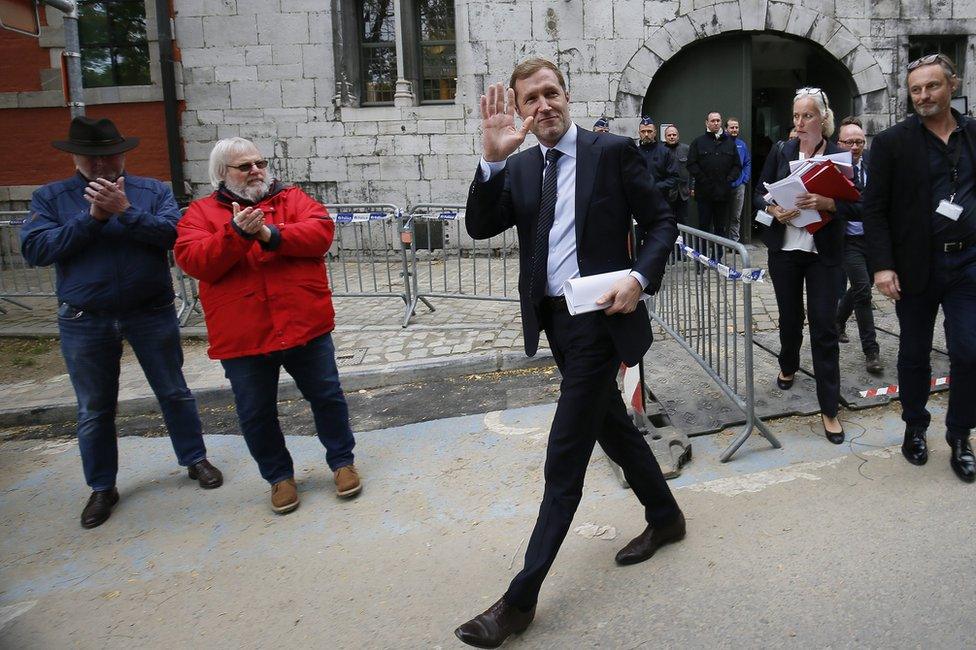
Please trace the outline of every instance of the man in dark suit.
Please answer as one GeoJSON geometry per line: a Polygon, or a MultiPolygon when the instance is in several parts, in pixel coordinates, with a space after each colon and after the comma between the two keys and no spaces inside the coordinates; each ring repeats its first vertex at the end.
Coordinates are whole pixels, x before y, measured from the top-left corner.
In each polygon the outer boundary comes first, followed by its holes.
{"type": "Polygon", "coordinates": [[[722,237],[728,237],[729,204],[732,199],[732,183],[738,179],[742,171],[742,163],[735,143],[735,139],[722,129],[722,116],[718,111],[712,111],[707,114],[705,123],[706,133],[693,140],[689,149],[687,168],[695,180],[694,189],[699,218],[699,228],[722,237]]]}
{"type": "Polygon", "coordinates": [[[976,460],[968,437],[976,422],[976,339],[972,334],[976,313],[976,122],[951,109],[950,100],[959,83],[953,63],[945,54],[924,56],[908,65],[907,84],[916,114],[877,135],[873,141],[863,212],[867,247],[876,287],[895,302],[900,326],[898,374],[902,414],[906,427],[902,451],[907,461],[920,466],[928,460],[926,432],[931,417],[926,407],[931,381],[930,353],[938,307],[943,308],[950,361],[951,379],[946,423],[951,467],[962,481],[976,481],[976,460]]]}
{"type": "Polygon", "coordinates": [[[531,58],[515,67],[507,91],[502,84],[491,85],[481,98],[483,156],[467,200],[466,223],[469,234],[479,240],[516,226],[520,245],[519,291],[526,353],[533,357],[538,347],[540,330],[544,330],[562,376],[561,393],[551,428],[545,466],[545,491],[535,528],[527,546],[524,568],[512,581],[505,595],[485,612],[456,629],[456,636],[467,644],[497,648],[510,634],[523,631],[532,621],[540,587],[569,528],[581,496],[586,467],[596,441],[620,467],[645,510],[646,530],[616,554],[619,565],[645,561],[661,546],[685,537],[685,521],[645,440],[628,417],[615,380],[621,361],[634,366],[648,350],[652,336],[646,309],[639,304],[641,291],[656,292],[677,235],[674,219],[631,140],[610,134],[595,134],[574,125],[569,116],[569,98],[562,75],[554,63],[531,58]],[[565,280],[623,269],[632,269],[597,301],[608,306],[603,310],[570,317],[563,294],[565,280]],[[627,247],[633,214],[642,234],[635,258],[627,247]],[[512,156],[531,130],[540,143],[512,156]],[[514,127],[516,110],[523,121],[521,128],[514,127]]]}

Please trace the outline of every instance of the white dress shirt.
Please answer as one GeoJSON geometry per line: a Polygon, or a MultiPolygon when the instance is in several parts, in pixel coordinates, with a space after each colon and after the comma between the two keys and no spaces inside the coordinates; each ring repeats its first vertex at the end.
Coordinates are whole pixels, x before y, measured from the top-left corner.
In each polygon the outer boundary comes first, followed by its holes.
{"type": "MultiPolygon", "coordinates": [[[[546,294],[550,296],[560,296],[564,294],[563,286],[566,281],[580,276],[577,255],[577,245],[575,232],[576,204],[577,128],[574,122],[554,147],[563,154],[558,162],[557,195],[554,222],[549,234],[549,245],[546,294]]],[[[505,168],[506,161],[488,162],[482,157],[480,164],[482,181],[486,181],[505,168]]],[[[648,281],[639,273],[631,270],[631,275],[637,279],[643,289],[648,281]]],[[[539,143],[543,161],[550,148],[539,143]]],[[[543,172],[543,182],[549,170],[547,165],[543,172]]]]}

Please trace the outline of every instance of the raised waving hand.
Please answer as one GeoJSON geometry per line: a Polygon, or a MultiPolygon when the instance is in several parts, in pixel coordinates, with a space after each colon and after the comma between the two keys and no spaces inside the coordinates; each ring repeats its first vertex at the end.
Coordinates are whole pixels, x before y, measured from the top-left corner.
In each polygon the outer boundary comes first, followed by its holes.
{"type": "Polygon", "coordinates": [[[483,156],[487,162],[500,162],[517,150],[530,130],[535,118],[531,115],[524,119],[521,128],[515,129],[515,97],[514,90],[510,88],[506,89],[502,83],[489,85],[486,95],[481,96],[480,101],[483,141],[483,156]]]}

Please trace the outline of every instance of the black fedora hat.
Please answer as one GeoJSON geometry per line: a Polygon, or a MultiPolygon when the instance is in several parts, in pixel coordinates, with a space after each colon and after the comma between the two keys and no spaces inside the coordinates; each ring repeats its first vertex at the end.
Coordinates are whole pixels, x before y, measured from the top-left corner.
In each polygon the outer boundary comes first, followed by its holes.
{"type": "Polygon", "coordinates": [[[139,138],[124,138],[112,121],[106,118],[94,119],[79,115],[72,120],[69,129],[68,140],[51,142],[55,148],[75,154],[99,156],[114,155],[128,151],[139,145],[139,138]]]}

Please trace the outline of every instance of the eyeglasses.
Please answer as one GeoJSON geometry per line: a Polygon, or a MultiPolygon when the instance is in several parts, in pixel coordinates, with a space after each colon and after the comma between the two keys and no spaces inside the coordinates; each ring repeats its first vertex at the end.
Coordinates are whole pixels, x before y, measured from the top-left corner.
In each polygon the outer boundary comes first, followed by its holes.
{"type": "Polygon", "coordinates": [[[848,146],[854,147],[855,146],[862,146],[862,147],[866,144],[866,140],[860,139],[848,139],[844,140],[838,140],[838,142],[842,143],[848,146]]]}
{"type": "Polygon", "coordinates": [[[264,159],[236,165],[228,165],[228,168],[232,168],[244,173],[250,172],[252,166],[256,167],[260,170],[265,169],[269,164],[268,160],[264,159]]]}
{"type": "Polygon", "coordinates": [[[820,88],[814,87],[805,87],[797,89],[796,94],[797,96],[804,95],[819,95],[821,98],[825,107],[825,108],[829,108],[829,103],[827,97],[824,92],[820,88]]]}
{"type": "Polygon", "coordinates": [[[936,63],[942,63],[951,72],[951,76],[955,76],[956,72],[955,67],[951,59],[946,55],[941,53],[932,54],[926,55],[915,60],[908,65],[907,70],[909,73],[919,67],[936,63]]]}

